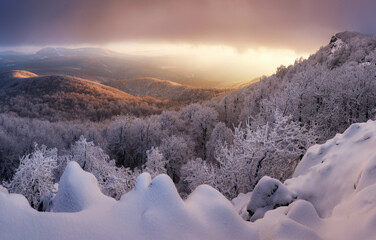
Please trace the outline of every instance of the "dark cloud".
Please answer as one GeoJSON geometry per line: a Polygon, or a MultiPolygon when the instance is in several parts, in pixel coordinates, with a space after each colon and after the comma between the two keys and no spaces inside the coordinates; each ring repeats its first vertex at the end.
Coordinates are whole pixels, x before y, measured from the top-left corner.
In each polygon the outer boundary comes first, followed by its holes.
{"type": "Polygon", "coordinates": [[[272,47],[286,47],[298,50],[312,49],[325,42],[335,32],[347,30],[358,31],[368,34],[376,34],[376,1],[372,0],[1,0],[0,5],[0,46],[63,44],[99,44],[117,41],[135,41],[140,40],[203,43],[220,43],[233,45],[241,48],[251,45],[260,45],[272,47]]]}

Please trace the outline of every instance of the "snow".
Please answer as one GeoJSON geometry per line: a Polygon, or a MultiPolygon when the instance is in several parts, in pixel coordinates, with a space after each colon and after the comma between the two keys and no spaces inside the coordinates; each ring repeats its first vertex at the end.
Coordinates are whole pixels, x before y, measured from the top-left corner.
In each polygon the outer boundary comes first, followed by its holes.
{"type": "Polygon", "coordinates": [[[334,54],[344,47],[347,44],[339,38],[336,38],[336,40],[332,42],[331,42],[330,46],[331,48],[330,50],[331,54],[334,54]]]}
{"type": "Polygon", "coordinates": [[[248,203],[251,198],[252,194],[252,192],[249,192],[245,194],[244,193],[240,193],[237,197],[231,200],[232,203],[240,216],[245,220],[249,220],[249,215],[247,211],[247,207],[248,203]]]}
{"type": "Polygon", "coordinates": [[[7,194],[8,194],[8,190],[2,186],[0,184],[0,192],[7,194]]]}
{"type": "Polygon", "coordinates": [[[115,200],[102,194],[99,188],[96,178],[91,174],[82,170],[78,163],[71,161],[67,166],[60,180],[58,192],[55,199],[53,206],[53,212],[78,212],[86,209],[92,207],[97,208],[99,207],[110,206],[114,204],[115,200]]]}
{"type": "Polygon", "coordinates": [[[247,222],[241,218],[228,200],[217,191],[206,185],[199,186],[184,202],[180,197],[171,179],[166,175],[159,175],[152,180],[148,173],[141,174],[137,179],[135,189],[121,197],[120,201],[116,201],[103,195],[99,190],[97,181],[92,174],[83,171],[76,162],[70,162],[67,167],[59,183],[59,189],[54,204],[53,212],[38,212],[31,208],[23,196],[16,194],[9,194],[5,191],[0,191],[0,239],[135,239],[224,239],[258,239],[257,231],[247,222]]]}
{"type": "MultiPolygon", "coordinates": [[[[254,222],[255,226],[259,233],[261,239],[340,239],[344,240],[359,239],[373,239],[376,234],[375,226],[376,222],[376,153],[373,149],[376,145],[376,122],[370,121],[366,123],[353,124],[342,134],[338,134],[332,139],[321,145],[316,145],[310,148],[295,171],[294,176],[283,184],[287,195],[292,193],[298,199],[288,206],[282,207],[266,212],[264,217],[254,222]]],[[[260,196],[255,202],[257,185],[248,206],[248,210],[262,210],[262,205],[270,206],[270,198],[282,198],[274,195],[260,196]]],[[[259,184],[272,181],[269,177],[259,184]]],[[[264,191],[269,188],[266,185],[264,191]]]]}
{"type": "Polygon", "coordinates": [[[171,179],[163,174],[152,179],[149,173],[142,173],[137,179],[134,189],[121,197],[120,201],[104,196],[100,191],[94,175],[83,171],[76,162],[69,163],[59,183],[59,188],[53,206],[53,212],[38,212],[31,208],[23,196],[16,194],[10,194],[0,186],[0,239],[165,239],[211,239],[292,240],[351,240],[355,239],[370,240],[375,239],[376,233],[376,154],[374,150],[376,145],[376,122],[370,121],[366,123],[353,124],[349,129],[323,144],[314,146],[309,149],[298,166],[292,178],[283,183],[269,177],[262,178],[252,193],[242,194],[231,202],[216,190],[207,185],[202,185],[190,194],[186,200],[181,199],[171,179]],[[251,222],[244,221],[239,213],[245,217],[246,210],[252,213],[251,222]]]}
{"type": "Polygon", "coordinates": [[[256,186],[253,192],[252,196],[248,205],[247,210],[252,213],[251,222],[257,219],[263,217],[266,211],[274,209],[279,206],[289,205],[292,201],[298,197],[290,191],[279,181],[266,176],[262,178],[256,186]]]}
{"type": "Polygon", "coordinates": [[[315,207],[321,217],[329,217],[334,207],[343,200],[367,186],[376,182],[371,180],[376,178],[375,172],[370,172],[375,165],[376,153],[373,151],[376,144],[376,140],[374,136],[376,132],[376,122],[367,122],[369,123],[355,124],[351,125],[343,134],[336,136],[322,145],[317,145],[311,148],[304,157],[302,161],[298,166],[294,174],[294,178],[286,181],[285,184],[290,190],[297,193],[301,199],[309,200],[315,207]]]}

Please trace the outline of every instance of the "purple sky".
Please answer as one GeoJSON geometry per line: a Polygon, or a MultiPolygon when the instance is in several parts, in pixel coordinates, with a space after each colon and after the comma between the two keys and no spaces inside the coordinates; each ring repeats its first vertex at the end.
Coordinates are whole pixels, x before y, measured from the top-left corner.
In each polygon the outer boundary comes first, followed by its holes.
{"type": "Polygon", "coordinates": [[[368,34],[376,34],[376,0],[371,0],[0,0],[0,47],[31,45],[41,46],[48,45],[95,44],[99,45],[124,41],[144,41],[148,42],[222,44],[233,46],[240,49],[252,46],[261,46],[273,48],[286,48],[305,52],[314,50],[328,42],[331,36],[337,32],[347,30],[356,31],[368,34]]]}

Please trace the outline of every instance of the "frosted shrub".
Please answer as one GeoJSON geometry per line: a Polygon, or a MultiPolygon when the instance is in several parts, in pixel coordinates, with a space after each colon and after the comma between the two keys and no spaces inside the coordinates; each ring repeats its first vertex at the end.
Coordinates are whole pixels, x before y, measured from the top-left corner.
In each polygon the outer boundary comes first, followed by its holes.
{"type": "Polygon", "coordinates": [[[16,193],[24,195],[30,203],[32,207],[41,209],[44,206],[38,206],[42,201],[46,202],[46,200],[51,199],[55,193],[56,189],[54,187],[54,170],[58,167],[57,160],[57,149],[47,149],[47,147],[43,145],[39,148],[36,144],[33,152],[24,156],[20,159],[20,164],[10,182],[4,182],[3,185],[12,193],[16,193]]]}

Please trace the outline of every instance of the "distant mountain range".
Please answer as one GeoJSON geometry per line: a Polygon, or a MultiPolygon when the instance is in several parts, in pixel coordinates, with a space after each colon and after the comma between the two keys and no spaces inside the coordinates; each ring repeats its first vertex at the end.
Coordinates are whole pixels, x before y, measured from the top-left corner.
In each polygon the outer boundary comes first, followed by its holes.
{"type": "Polygon", "coordinates": [[[61,48],[43,48],[38,51],[34,54],[42,58],[64,57],[75,56],[104,56],[111,57],[122,56],[122,54],[117,53],[110,50],[99,48],[79,48],[75,49],[61,48]]]}
{"type": "Polygon", "coordinates": [[[106,49],[96,48],[80,48],[76,49],[58,48],[44,48],[33,54],[28,54],[10,51],[0,53],[0,74],[9,71],[23,69],[41,75],[53,75],[60,74],[83,78],[102,83],[125,79],[146,78],[154,78],[163,79],[182,84],[200,88],[228,88],[232,86],[229,80],[234,81],[233,77],[229,78],[228,74],[208,68],[202,67],[188,67],[191,63],[189,57],[177,55],[157,56],[150,56],[130,55],[118,53],[106,49]]]}

